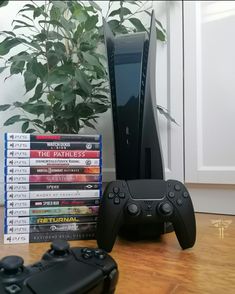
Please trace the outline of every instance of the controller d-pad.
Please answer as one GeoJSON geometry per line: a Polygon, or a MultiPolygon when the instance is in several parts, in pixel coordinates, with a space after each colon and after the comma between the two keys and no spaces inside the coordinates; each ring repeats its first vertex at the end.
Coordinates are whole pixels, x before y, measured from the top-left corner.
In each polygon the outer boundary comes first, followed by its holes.
{"type": "Polygon", "coordinates": [[[113,191],[116,195],[119,191],[120,190],[119,187],[115,187],[114,186],[113,191]]]}
{"type": "Polygon", "coordinates": [[[117,197],[115,197],[114,200],[114,204],[119,204],[120,203],[120,199],[117,197]]]}
{"type": "Polygon", "coordinates": [[[113,199],[115,195],[113,192],[110,192],[108,195],[109,200],[110,199],[113,199]]]}
{"type": "Polygon", "coordinates": [[[20,292],[21,292],[21,288],[17,285],[16,284],[12,284],[12,285],[5,287],[6,292],[10,294],[16,294],[20,292]]]}
{"type": "Polygon", "coordinates": [[[125,193],[123,192],[119,192],[118,196],[121,198],[125,198],[125,193]]]}
{"type": "Polygon", "coordinates": [[[121,191],[120,193],[120,188],[116,186],[112,188],[112,192],[110,192],[108,193],[108,197],[109,199],[113,199],[113,202],[115,205],[120,204],[120,200],[125,198],[125,193],[121,191]]]}

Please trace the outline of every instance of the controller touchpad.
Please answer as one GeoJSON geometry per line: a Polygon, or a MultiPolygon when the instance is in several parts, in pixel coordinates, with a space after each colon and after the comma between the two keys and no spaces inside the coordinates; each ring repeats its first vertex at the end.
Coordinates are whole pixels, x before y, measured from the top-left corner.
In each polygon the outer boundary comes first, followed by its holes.
{"type": "Polygon", "coordinates": [[[167,184],[166,182],[162,180],[158,180],[154,179],[155,180],[135,180],[127,181],[127,183],[131,197],[131,198],[136,199],[142,199],[146,200],[147,199],[161,199],[165,197],[166,196],[167,184]]]}
{"type": "Polygon", "coordinates": [[[39,274],[36,274],[30,278],[26,282],[28,286],[33,292],[38,294],[53,293],[61,294],[70,293],[79,293],[83,290],[89,285],[89,287],[85,292],[96,285],[93,285],[94,281],[97,282],[103,278],[102,271],[98,269],[93,266],[87,264],[83,264],[80,271],[79,269],[79,265],[77,261],[72,261],[64,263],[62,262],[57,264],[53,267],[48,270],[40,272],[39,274]],[[46,286],[49,291],[45,292],[45,286],[46,286]]]}

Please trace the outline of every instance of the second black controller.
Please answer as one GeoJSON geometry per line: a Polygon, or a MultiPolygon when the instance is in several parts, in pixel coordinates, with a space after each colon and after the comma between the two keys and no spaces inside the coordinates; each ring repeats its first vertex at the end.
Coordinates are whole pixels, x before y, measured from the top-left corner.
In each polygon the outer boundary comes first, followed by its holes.
{"type": "Polygon", "coordinates": [[[186,188],[181,182],[174,180],[138,180],[122,181],[118,180],[108,184],[103,195],[99,212],[97,231],[97,242],[99,247],[109,252],[112,250],[117,235],[122,225],[131,224],[148,224],[168,222],[172,222],[178,240],[183,250],[194,245],[196,237],[196,225],[193,205],[189,193],[186,188]]]}

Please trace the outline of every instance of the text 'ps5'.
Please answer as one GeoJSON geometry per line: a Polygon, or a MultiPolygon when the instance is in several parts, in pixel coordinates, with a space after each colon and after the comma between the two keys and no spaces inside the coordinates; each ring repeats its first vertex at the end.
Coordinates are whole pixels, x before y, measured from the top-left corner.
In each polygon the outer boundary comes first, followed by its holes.
{"type": "Polygon", "coordinates": [[[156,36],[155,17],[152,12],[150,32],[143,32],[114,36],[107,23],[104,22],[106,44],[107,50],[109,74],[111,93],[113,118],[115,147],[116,178],[125,180],[138,179],[164,179],[163,163],[160,140],[158,133],[158,123],[156,109],[155,77],[156,55],[156,36]]]}

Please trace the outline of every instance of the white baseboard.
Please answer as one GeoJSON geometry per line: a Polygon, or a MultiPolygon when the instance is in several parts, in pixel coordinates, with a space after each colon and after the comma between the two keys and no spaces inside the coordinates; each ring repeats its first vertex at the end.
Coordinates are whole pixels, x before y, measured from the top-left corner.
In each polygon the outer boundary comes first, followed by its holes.
{"type": "Polygon", "coordinates": [[[185,183],[190,193],[194,206],[195,212],[216,213],[220,214],[224,214],[235,215],[235,185],[223,185],[217,184],[219,185],[209,184],[189,184],[185,183]]]}

